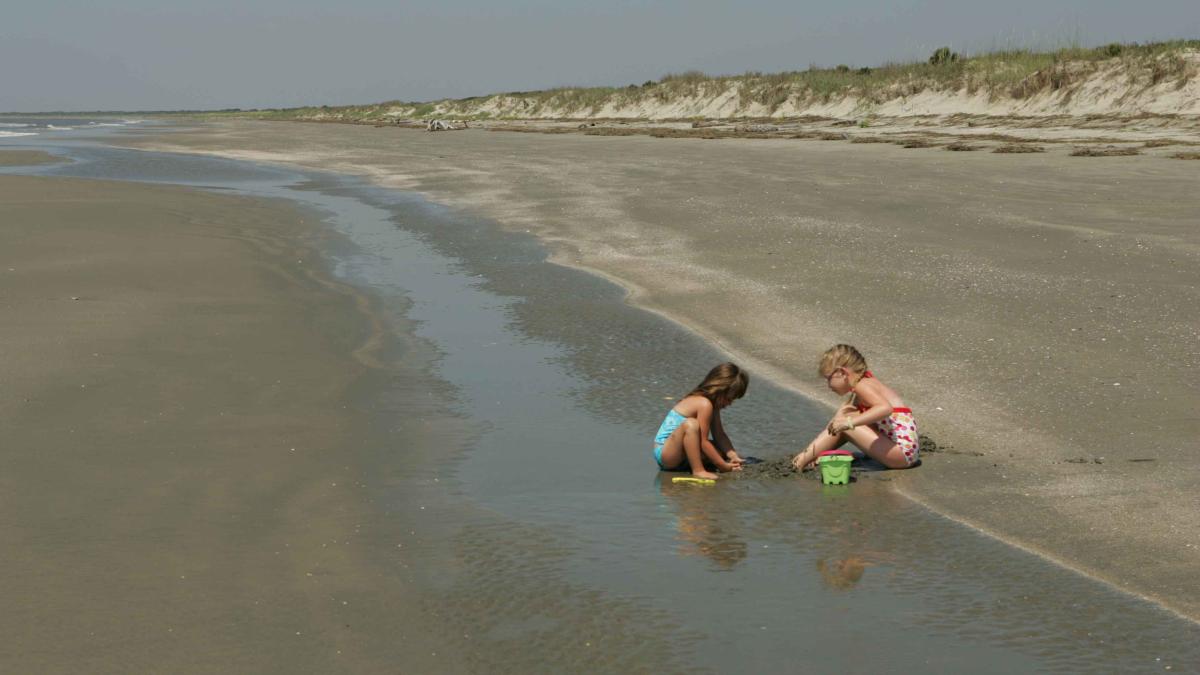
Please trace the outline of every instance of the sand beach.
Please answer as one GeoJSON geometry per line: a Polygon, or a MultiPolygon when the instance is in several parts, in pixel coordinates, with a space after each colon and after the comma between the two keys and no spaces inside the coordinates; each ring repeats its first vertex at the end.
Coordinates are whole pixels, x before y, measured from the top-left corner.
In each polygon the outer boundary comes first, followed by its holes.
{"type": "Polygon", "coordinates": [[[19,150],[5,149],[0,151],[0,167],[7,166],[34,166],[57,163],[61,160],[48,153],[35,150],[19,150]]]}
{"type": "Polygon", "coordinates": [[[663,6],[659,3],[556,3],[553,7],[360,2],[230,10],[116,1],[69,8],[26,2],[3,13],[20,31],[0,43],[0,327],[0,674],[512,674],[955,673],[1200,673],[1200,153],[1200,16],[1190,4],[1073,3],[663,6]],[[847,430],[836,456],[807,461],[839,424],[847,430]]]}
{"type": "Polygon", "coordinates": [[[165,186],[63,178],[0,176],[0,383],[0,427],[4,428],[3,514],[6,611],[0,623],[7,640],[2,661],[7,672],[379,672],[400,661],[422,668],[420,613],[400,583],[388,583],[397,565],[359,533],[376,522],[353,468],[358,451],[372,446],[370,425],[350,402],[362,386],[376,332],[367,297],[332,279],[313,246],[330,235],[317,229],[318,217],[288,204],[165,186]]]}
{"type": "MultiPolygon", "coordinates": [[[[967,198],[931,189],[956,175],[988,178],[965,161],[950,175],[884,151],[858,159],[793,144],[461,132],[440,137],[404,129],[270,123],[185,126],[176,121],[154,128],[109,127],[9,146],[1,181],[0,301],[6,472],[2,476],[12,609],[4,625],[18,646],[0,655],[3,670],[49,672],[563,672],[776,672],[801,659],[812,672],[919,670],[994,672],[1178,669],[1197,660],[1197,624],[1188,617],[1190,560],[1167,545],[1191,524],[1151,498],[1153,486],[1186,491],[1190,465],[1169,434],[1128,457],[1071,445],[1053,430],[1014,457],[988,437],[984,413],[1016,414],[961,368],[1032,378],[1048,392],[1022,429],[1028,438],[1048,423],[1054,394],[1075,389],[1090,360],[1023,371],[987,360],[967,329],[985,331],[1010,362],[1033,359],[1012,341],[1055,337],[1032,319],[1094,301],[1071,317],[1089,331],[1111,326],[1112,314],[1093,316],[1108,285],[1134,273],[1115,256],[1071,262],[1013,234],[1071,246],[1062,229],[958,219],[956,199],[978,199],[999,214],[1059,208],[1053,192],[1023,206],[1001,184],[1039,170],[1059,180],[1061,155],[1003,170],[988,190],[955,183],[967,198]],[[880,375],[903,390],[936,443],[915,472],[857,470],[854,486],[824,486],[790,472],[786,457],[825,421],[830,402],[808,359],[828,338],[858,341],[880,375]],[[646,442],[663,410],[710,364],[732,356],[751,368],[752,390],[725,418],[741,450],[767,460],[709,489],[675,485],[654,467],[646,442]],[[914,266],[874,268],[857,252],[905,231],[914,266]],[[869,336],[844,305],[849,297],[904,329],[869,336]],[[870,650],[829,653],[826,647],[866,624],[876,627],[870,650]],[[868,175],[887,207],[850,199],[868,175]],[[1101,529],[1096,503],[1129,511],[1101,529]],[[1145,562],[1164,576],[1145,581],[1129,570],[1145,562]],[[897,309],[885,302],[884,282],[910,303],[897,309]],[[1160,531],[1133,528],[1146,515],[1163,518],[1160,531]],[[916,222],[903,214],[926,205],[934,216],[916,222]],[[876,175],[885,167],[901,177],[892,189],[876,175]],[[1138,536],[1139,552],[1105,538],[1138,536]],[[985,425],[959,434],[960,417],[985,425]],[[860,280],[849,288],[829,270],[860,280]]],[[[1101,346],[1126,332],[1145,342],[1187,323],[1188,278],[1151,264],[1136,279],[1166,316],[1116,325],[1101,346]]],[[[1171,224],[1178,214],[1131,199],[1106,211],[1103,245],[1125,254],[1122,210],[1141,209],[1160,235],[1131,245],[1193,244],[1171,224]]],[[[1079,353],[1108,367],[1124,354],[1093,346],[1079,353]]],[[[1188,363],[1175,344],[1162,340],[1155,354],[1188,363]]],[[[1033,383],[1000,381],[1018,401],[1033,383]]]]}
{"type": "MultiPolygon", "coordinates": [[[[792,140],[728,141],[499,133],[471,130],[448,134],[348,125],[224,121],[122,139],[130,147],[214,155],[330,170],[366,177],[379,185],[413,191],[465,213],[486,216],[513,232],[529,232],[550,248],[553,261],[601,275],[627,288],[630,302],[686,325],[753,370],[826,404],[833,401],[813,372],[816,355],[833,342],[848,341],[862,348],[876,372],[901,389],[938,447],[919,470],[896,475],[894,489],[938,512],[1193,618],[1200,616],[1200,597],[1190,580],[1200,560],[1200,529],[1194,495],[1200,472],[1195,456],[1200,270],[1195,166],[1161,156],[1073,157],[1065,153],[1024,154],[956,153],[881,145],[792,140]]],[[[794,428],[788,446],[756,449],[758,455],[783,455],[806,441],[812,428],[794,428]]]]}

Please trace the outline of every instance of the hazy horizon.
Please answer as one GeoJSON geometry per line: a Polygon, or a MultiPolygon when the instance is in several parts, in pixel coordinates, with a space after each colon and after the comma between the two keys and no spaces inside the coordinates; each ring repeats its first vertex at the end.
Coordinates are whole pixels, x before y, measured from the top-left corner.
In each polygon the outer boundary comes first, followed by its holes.
{"type": "Polygon", "coordinates": [[[1137,4],[1106,0],[1014,1],[1008,4],[925,0],[885,3],[875,0],[848,0],[841,4],[748,0],[735,6],[707,1],[611,2],[601,6],[576,0],[518,0],[499,8],[476,0],[393,7],[379,0],[348,0],[335,11],[313,0],[264,0],[251,7],[225,0],[165,7],[147,0],[114,0],[102,7],[70,0],[14,8],[4,12],[8,29],[0,28],[0,60],[9,65],[0,82],[0,112],[265,108],[429,100],[566,86],[626,85],[692,69],[714,74],[787,71],[843,63],[856,67],[922,59],[942,44],[968,54],[1005,48],[1049,49],[1073,43],[1085,45],[1195,38],[1200,36],[1200,11],[1193,0],[1166,0],[1137,4]]]}

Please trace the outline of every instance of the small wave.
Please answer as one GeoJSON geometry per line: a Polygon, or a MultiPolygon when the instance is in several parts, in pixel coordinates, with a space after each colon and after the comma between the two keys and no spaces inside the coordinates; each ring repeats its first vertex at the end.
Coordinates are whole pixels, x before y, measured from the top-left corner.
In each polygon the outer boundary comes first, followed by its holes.
{"type": "Polygon", "coordinates": [[[32,126],[31,124],[23,123],[0,123],[0,127],[9,128],[24,128],[32,126]]]}
{"type": "Polygon", "coordinates": [[[45,127],[49,130],[73,130],[73,127],[61,127],[50,124],[45,127]]]}
{"type": "Polygon", "coordinates": [[[29,136],[34,136],[39,135],[35,132],[20,132],[0,131],[0,138],[16,137],[29,136]]]}
{"type": "Polygon", "coordinates": [[[122,123],[110,123],[94,122],[90,122],[88,126],[107,127],[122,127],[126,125],[122,123]]]}

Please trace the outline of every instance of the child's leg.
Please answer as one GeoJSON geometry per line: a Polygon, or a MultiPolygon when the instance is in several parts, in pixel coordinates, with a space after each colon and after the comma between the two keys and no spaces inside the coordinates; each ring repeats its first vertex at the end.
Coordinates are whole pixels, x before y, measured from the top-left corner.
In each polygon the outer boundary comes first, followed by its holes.
{"type": "Polygon", "coordinates": [[[869,456],[890,469],[904,469],[910,466],[902,448],[889,438],[880,434],[871,426],[862,426],[841,433],[869,456]]]}
{"type": "Polygon", "coordinates": [[[804,470],[815,461],[819,453],[837,448],[846,441],[842,434],[830,435],[827,429],[822,429],[815,439],[800,453],[793,460],[793,466],[800,470],[804,470]]]}
{"type": "Polygon", "coordinates": [[[688,418],[673,432],[664,445],[661,453],[663,466],[669,468],[682,468],[685,461],[694,476],[708,478],[717,478],[716,474],[706,471],[703,464],[699,422],[693,418],[688,418]]]}
{"type": "Polygon", "coordinates": [[[681,470],[687,467],[687,459],[684,447],[684,436],[685,432],[683,423],[672,432],[663,445],[660,457],[662,466],[664,470],[681,470]]]}

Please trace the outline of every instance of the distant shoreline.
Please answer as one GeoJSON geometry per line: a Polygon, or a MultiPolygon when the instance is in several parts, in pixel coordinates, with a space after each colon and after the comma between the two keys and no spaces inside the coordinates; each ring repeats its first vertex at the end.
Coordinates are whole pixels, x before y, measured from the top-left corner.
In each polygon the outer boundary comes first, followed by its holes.
{"type": "MultiPolygon", "coordinates": [[[[786,119],[681,120],[618,120],[612,119],[522,120],[457,122],[464,129],[557,135],[564,134],[606,137],[642,136],[659,139],[681,139],[808,142],[812,141],[894,145],[907,149],[1006,154],[1052,153],[1080,157],[1115,157],[1145,155],[1174,159],[1200,159],[1200,116],[1059,116],[1044,119],[960,114],[944,116],[875,117],[866,125],[839,118],[813,117],[786,119]]],[[[425,129],[423,122],[399,120],[395,124],[329,119],[325,120],[264,120],[269,121],[365,126],[380,128],[425,129]]]]}

